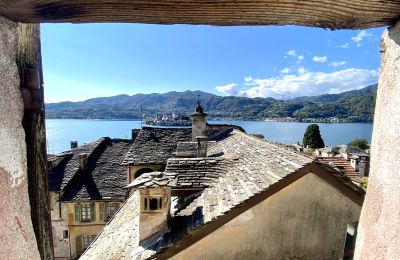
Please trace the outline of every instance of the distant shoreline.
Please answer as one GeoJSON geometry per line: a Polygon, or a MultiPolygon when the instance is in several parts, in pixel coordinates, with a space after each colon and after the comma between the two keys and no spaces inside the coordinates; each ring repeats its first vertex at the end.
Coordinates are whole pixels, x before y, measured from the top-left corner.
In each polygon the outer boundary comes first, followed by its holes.
{"type": "MultiPolygon", "coordinates": [[[[373,122],[367,121],[355,121],[339,122],[317,121],[305,121],[295,120],[291,121],[277,120],[267,120],[259,119],[261,120],[245,119],[234,119],[236,120],[228,119],[208,119],[208,121],[216,121],[237,122],[269,122],[290,123],[301,123],[308,124],[312,123],[329,124],[345,124],[358,123],[369,124],[373,124],[373,122]]],[[[81,118],[46,118],[46,120],[80,120],[85,121],[83,120],[102,121],[132,121],[139,122],[142,120],[140,119],[103,119],[81,118]]],[[[143,125],[148,126],[154,126],[152,125],[148,125],[143,122],[143,125]]]]}

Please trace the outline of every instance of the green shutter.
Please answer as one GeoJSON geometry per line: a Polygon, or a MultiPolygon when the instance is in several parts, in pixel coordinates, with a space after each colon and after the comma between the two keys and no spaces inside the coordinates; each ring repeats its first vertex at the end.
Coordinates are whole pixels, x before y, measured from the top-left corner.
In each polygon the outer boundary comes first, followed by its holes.
{"type": "Polygon", "coordinates": [[[91,203],[90,205],[91,213],[91,221],[96,221],[96,216],[95,207],[95,203],[91,203]]]}
{"type": "Polygon", "coordinates": [[[99,211],[99,215],[100,221],[105,221],[105,203],[101,203],[99,204],[100,208],[99,211]]]}
{"type": "Polygon", "coordinates": [[[77,238],[76,236],[76,253],[77,255],[81,255],[83,250],[82,243],[83,245],[82,240],[82,236],[78,236],[77,238]]]}
{"type": "Polygon", "coordinates": [[[75,204],[74,206],[75,216],[75,222],[79,222],[80,220],[80,206],[79,204],[75,204]]]}

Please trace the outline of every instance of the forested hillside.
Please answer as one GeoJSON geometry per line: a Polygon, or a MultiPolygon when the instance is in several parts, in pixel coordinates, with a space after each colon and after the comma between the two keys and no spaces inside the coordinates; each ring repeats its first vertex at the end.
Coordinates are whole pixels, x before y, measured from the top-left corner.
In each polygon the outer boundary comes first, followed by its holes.
{"type": "Polygon", "coordinates": [[[199,91],[171,92],[163,94],[139,94],[131,96],[127,95],[121,95],[110,97],[95,98],[79,102],[63,102],[46,104],[46,118],[105,119],[140,119],[140,108],[143,107],[145,117],[151,117],[159,113],[172,112],[188,115],[193,111],[199,95],[202,104],[210,119],[235,120],[260,120],[268,118],[292,117],[302,121],[306,118],[325,118],[334,117],[356,122],[372,122],[375,102],[376,84],[362,89],[336,94],[329,94],[312,97],[302,97],[290,100],[278,100],[271,98],[252,98],[232,96],[221,96],[199,91]]]}

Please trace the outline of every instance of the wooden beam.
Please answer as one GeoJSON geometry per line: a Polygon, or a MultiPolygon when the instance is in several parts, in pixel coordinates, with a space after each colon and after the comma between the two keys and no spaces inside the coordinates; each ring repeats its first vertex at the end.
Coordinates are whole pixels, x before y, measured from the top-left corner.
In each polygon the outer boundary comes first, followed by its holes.
{"type": "Polygon", "coordinates": [[[25,131],[25,138],[27,149],[28,190],[31,209],[31,217],[39,251],[42,259],[54,259],[49,202],[46,147],[45,126],[43,90],[43,81],[41,57],[39,24],[19,24],[18,29],[17,65],[20,77],[20,82],[21,92],[24,99],[24,115],[22,123],[25,131]]]}
{"type": "Polygon", "coordinates": [[[198,24],[221,25],[301,25],[334,29],[357,29],[392,25],[400,16],[400,0],[323,0],[319,1],[301,0],[212,0],[206,1],[188,0],[69,0],[0,0],[0,14],[18,22],[72,22],[76,23],[93,22],[123,22],[161,24],[198,24]]]}

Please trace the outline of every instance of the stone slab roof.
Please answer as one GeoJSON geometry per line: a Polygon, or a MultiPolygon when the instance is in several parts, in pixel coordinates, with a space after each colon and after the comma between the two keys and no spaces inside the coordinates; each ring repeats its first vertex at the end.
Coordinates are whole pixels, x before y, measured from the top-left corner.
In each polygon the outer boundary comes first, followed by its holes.
{"type": "MultiPolygon", "coordinates": [[[[198,183],[196,178],[204,179],[207,175],[210,179],[205,188],[187,203],[174,203],[179,207],[174,209],[172,218],[170,231],[162,236],[146,242],[146,245],[139,245],[138,240],[131,235],[131,239],[123,238],[115,240],[115,231],[110,228],[104,230],[86,252],[82,259],[91,259],[95,257],[99,259],[106,259],[105,254],[110,258],[114,257],[140,259],[146,258],[173,244],[193,229],[206,224],[225,214],[269,187],[283,180],[288,176],[309,164],[313,160],[302,155],[256,137],[250,136],[237,130],[233,130],[227,134],[208,150],[210,155],[220,154],[220,157],[200,158],[174,158],[169,160],[163,178],[158,172],[158,178],[178,179],[175,187],[180,188],[188,183],[191,188],[198,183]],[[115,247],[108,245],[109,241],[114,241],[115,247]]],[[[117,213],[112,222],[124,224],[117,213]]],[[[126,204],[138,202],[130,199],[126,204]]],[[[136,232],[129,226],[130,232],[136,232]]],[[[126,229],[120,232],[127,233],[126,229]]],[[[145,183],[151,183],[148,179],[145,183]]],[[[126,208],[131,207],[127,204],[126,208]]]]}
{"type": "MultiPolygon", "coordinates": [[[[191,128],[167,128],[147,127],[143,127],[139,133],[127,155],[123,161],[123,165],[148,165],[153,164],[160,165],[166,165],[167,159],[173,157],[179,142],[190,142],[192,137],[191,128]]],[[[226,125],[207,125],[207,134],[210,140],[216,140],[225,134],[224,133],[233,129],[244,130],[236,126],[226,125]]]]}
{"type": "MultiPolygon", "coordinates": [[[[98,149],[105,140],[105,138],[101,138],[97,140],[83,145],[69,151],[67,151],[56,156],[65,157],[59,165],[48,171],[49,191],[60,191],[65,188],[65,187],[72,178],[79,170],[79,155],[83,153],[88,154],[88,161],[95,154],[95,150],[98,149]]],[[[54,154],[52,158],[54,161],[54,154]]]]}
{"type": "Polygon", "coordinates": [[[185,182],[196,183],[197,173],[211,174],[215,175],[205,188],[200,190],[188,197],[173,198],[169,231],[163,234],[152,237],[139,244],[137,224],[133,225],[126,225],[126,216],[130,214],[130,221],[138,219],[138,212],[133,212],[130,208],[137,208],[139,204],[137,189],[124,206],[83,255],[81,259],[126,259],[169,258],[184,247],[192,244],[235,217],[306,174],[312,172],[324,178],[361,206],[365,191],[353,184],[348,177],[326,164],[312,162],[312,159],[285,147],[246,134],[237,130],[233,130],[209,149],[209,155],[219,155],[219,157],[211,157],[207,159],[213,167],[203,167],[204,158],[193,159],[173,158],[169,160],[164,174],[160,172],[141,176],[137,180],[136,187],[161,186],[157,181],[162,181],[173,190],[183,188],[176,180],[181,173],[185,178],[185,182]]]}
{"type": "Polygon", "coordinates": [[[153,172],[145,173],[138,177],[130,184],[126,187],[136,188],[140,188],[144,187],[148,188],[152,187],[169,186],[176,190],[181,189],[203,189],[214,185],[225,171],[226,163],[223,158],[172,158],[168,160],[165,172],[153,172]]]}
{"type": "Polygon", "coordinates": [[[74,149],[68,152],[68,156],[57,166],[53,169],[49,171],[49,187],[51,191],[62,191],[61,201],[95,199],[114,199],[123,200],[126,195],[126,167],[121,165],[123,159],[131,144],[131,140],[113,139],[106,137],[74,149]],[[79,155],[83,152],[88,152],[88,169],[84,172],[79,171],[79,155]]]}

